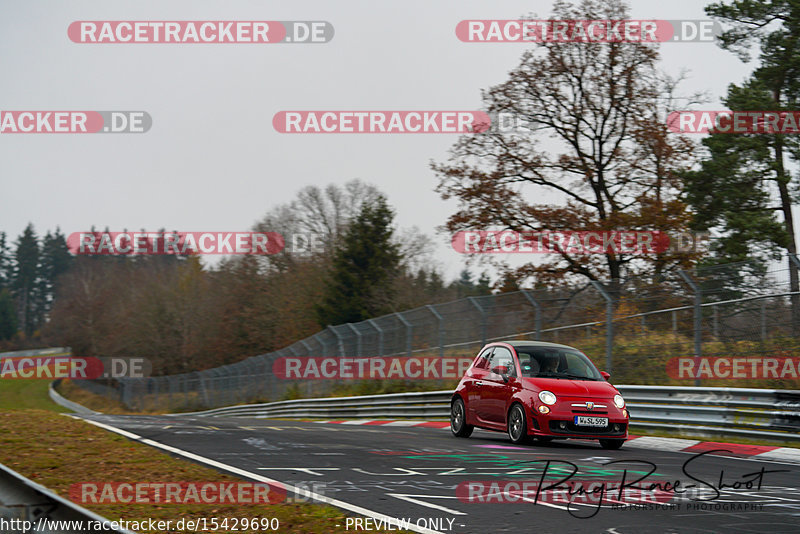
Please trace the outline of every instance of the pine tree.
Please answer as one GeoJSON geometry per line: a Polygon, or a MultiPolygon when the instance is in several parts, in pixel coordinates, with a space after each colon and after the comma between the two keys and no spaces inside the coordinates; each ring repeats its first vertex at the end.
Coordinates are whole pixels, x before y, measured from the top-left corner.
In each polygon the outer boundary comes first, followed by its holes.
{"type": "Polygon", "coordinates": [[[14,253],[14,266],[11,284],[11,288],[16,302],[20,327],[26,336],[31,336],[39,325],[41,317],[40,312],[37,308],[39,288],[40,247],[33,226],[30,222],[16,242],[16,249],[14,253]]]}
{"type": "Polygon", "coordinates": [[[317,319],[321,326],[360,321],[392,311],[393,283],[399,271],[401,257],[397,245],[392,242],[393,231],[391,225],[394,215],[384,197],[380,196],[373,204],[364,205],[355,219],[346,230],[341,247],[335,253],[332,268],[321,304],[317,308],[317,319]]]}
{"type": "Polygon", "coordinates": [[[0,289],[0,341],[11,339],[17,331],[17,320],[14,303],[13,299],[7,289],[0,289]]]}
{"type": "Polygon", "coordinates": [[[39,308],[45,313],[49,311],[53,300],[56,283],[59,277],[68,271],[74,259],[70,253],[65,238],[58,227],[53,235],[48,231],[42,241],[40,265],[39,294],[39,308]]]}

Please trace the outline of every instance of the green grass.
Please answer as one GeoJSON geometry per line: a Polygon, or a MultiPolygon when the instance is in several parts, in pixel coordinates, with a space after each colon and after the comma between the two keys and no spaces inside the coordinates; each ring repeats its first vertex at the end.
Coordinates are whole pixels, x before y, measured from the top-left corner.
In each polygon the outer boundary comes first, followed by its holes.
{"type": "Polygon", "coordinates": [[[49,380],[44,380],[32,379],[28,380],[18,379],[0,379],[0,412],[29,409],[46,410],[56,412],[69,412],[71,411],[58,405],[51,400],[48,394],[49,380]]]}
{"type": "MultiPolygon", "coordinates": [[[[28,409],[0,412],[0,463],[64,496],[68,496],[71,484],[83,482],[155,482],[203,481],[234,482],[239,479],[193,463],[176,459],[151,447],[133,442],[81,421],[49,411],[28,409]]],[[[281,532],[312,534],[325,534],[345,530],[336,526],[345,524],[345,512],[330,506],[289,502],[277,504],[82,504],[87,508],[113,520],[119,518],[131,521],[141,521],[147,518],[170,520],[206,517],[279,518],[281,532]]],[[[264,531],[238,530],[243,533],[264,531]]],[[[159,531],[139,530],[144,533],[159,531]]],[[[182,532],[173,528],[170,532],[182,532]]]]}

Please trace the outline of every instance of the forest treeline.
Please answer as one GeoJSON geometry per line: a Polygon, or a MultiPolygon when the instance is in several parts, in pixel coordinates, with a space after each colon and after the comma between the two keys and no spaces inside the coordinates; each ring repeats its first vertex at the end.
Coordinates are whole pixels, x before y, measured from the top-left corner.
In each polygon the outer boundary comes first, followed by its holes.
{"type": "Polygon", "coordinates": [[[291,202],[272,210],[253,226],[255,230],[317,237],[318,246],[312,251],[293,251],[291,246],[273,256],[229,256],[215,264],[200,256],[151,255],[111,256],[74,255],[68,250],[66,236],[58,229],[39,238],[32,224],[12,243],[0,232],[0,350],[46,345],[71,347],[76,356],[136,356],[149,358],[158,374],[186,372],[230,363],[246,357],[282,348],[329,325],[358,321],[382,314],[492,291],[486,274],[476,279],[465,269],[458,280],[446,282],[430,258],[430,239],[415,229],[396,230],[393,211],[377,188],[355,180],[342,186],[307,187],[291,202]]]}

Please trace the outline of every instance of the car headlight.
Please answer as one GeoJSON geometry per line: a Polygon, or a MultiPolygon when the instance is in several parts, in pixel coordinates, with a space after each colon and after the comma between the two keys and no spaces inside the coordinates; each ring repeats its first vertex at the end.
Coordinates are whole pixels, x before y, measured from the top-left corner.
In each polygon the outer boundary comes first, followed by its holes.
{"type": "Polygon", "coordinates": [[[614,396],[614,403],[617,408],[620,409],[624,408],[625,404],[625,402],[622,396],[618,394],[614,396]]]}
{"type": "Polygon", "coordinates": [[[539,398],[544,404],[551,405],[555,404],[556,400],[557,400],[556,395],[551,392],[546,390],[539,393],[539,398]]]}

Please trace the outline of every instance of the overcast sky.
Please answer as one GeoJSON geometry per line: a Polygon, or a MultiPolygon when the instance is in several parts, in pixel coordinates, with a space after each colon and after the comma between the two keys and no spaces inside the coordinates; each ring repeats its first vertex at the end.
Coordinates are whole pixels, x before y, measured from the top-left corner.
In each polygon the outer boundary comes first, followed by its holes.
{"type": "MultiPolygon", "coordinates": [[[[30,221],[40,234],[59,226],[66,234],[97,228],[197,231],[216,230],[247,231],[268,209],[291,200],[302,186],[346,182],[356,177],[380,187],[396,210],[398,227],[416,226],[432,236],[456,206],[441,200],[434,190],[436,180],[428,162],[444,160],[456,135],[287,135],[274,132],[271,121],[276,111],[301,109],[476,110],[481,108],[480,90],[504,81],[527,45],[516,43],[482,44],[460,42],[455,35],[456,24],[463,19],[515,19],[528,13],[550,16],[551,0],[370,1],[74,1],[0,0],[0,110],[145,110],[153,117],[153,129],[142,135],[0,135],[0,229],[14,239],[30,221]],[[70,23],[77,20],[327,20],[335,27],[335,38],[328,44],[127,44],[99,45],[71,43],[66,33],[70,23]]],[[[753,68],[712,43],[667,43],[661,46],[661,69],[676,75],[682,68],[690,71],[684,92],[708,91],[712,98],[708,108],[717,110],[728,83],[741,81],[753,68]]],[[[634,0],[631,10],[633,19],[706,19],[703,0],[634,0]]],[[[455,277],[464,258],[448,248],[445,237],[437,234],[438,258],[448,277],[455,277]]]]}

